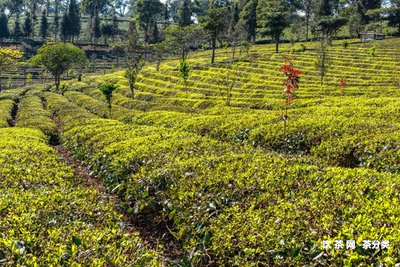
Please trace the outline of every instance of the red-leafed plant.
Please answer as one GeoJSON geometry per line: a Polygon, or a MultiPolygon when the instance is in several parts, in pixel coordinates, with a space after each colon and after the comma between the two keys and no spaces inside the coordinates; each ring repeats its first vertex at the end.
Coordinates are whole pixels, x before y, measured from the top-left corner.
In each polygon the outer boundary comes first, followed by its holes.
{"type": "Polygon", "coordinates": [[[295,94],[295,90],[299,89],[300,76],[302,73],[300,70],[294,69],[294,64],[292,59],[287,58],[284,65],[280,68],[286,78],[284,91],[285,97],[285,113],[283,117],[284,125],[284,132],[286,135],[286,126],[288,118],[288,109],[289,105],[293,102],[296,96],[295,94]]]}
{"type": "Polygon", "coordinates": [[[344,91],[347,85],[346,80],[347,79],[344,78],[340,79],[338,84],[340,89],[343,94],[344,92],[344,91]]]}

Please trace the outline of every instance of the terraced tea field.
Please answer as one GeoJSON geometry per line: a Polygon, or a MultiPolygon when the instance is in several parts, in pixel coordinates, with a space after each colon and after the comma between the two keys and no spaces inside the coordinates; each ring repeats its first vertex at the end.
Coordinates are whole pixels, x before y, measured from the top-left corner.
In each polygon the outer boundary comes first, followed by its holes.
{"type": "Polygon", "coordinates": [[[178,61],[170,60],[163,63],[159,72],[152,64],[146,66],[139,77],[135,98],[131,99],[128,84],[123,71],[101,76],[84,76],[82,82],[70,81],[62,83],[67,90],[63,95],[54,93],[48,84],[0,92],[0,174],[0,264],[34,266],[50,265],[115,266],[240,266],[369,266],[374,265],[393,266],[400,261],[400,209],[399,203],[400,175],[400,39],[390,39],[374,43],[351,43],[346,49],[338,42],[328,49],[329,67],[323,86],[314,65],[317,55],[317,44],[307,42],[305,52],[300,46],[282,45],[280,54],[274,54],[274,45],[252,46],[249,56],[237,62],[237,80],[233,88],[230,106],[226,105],[222,78],[230,64],[230,50],[217,51],[217,65],[209,65],[209,50],[188,55],[191,72],[187,89],[178,73],[178,61]],[[280,68],[286,55],[293,57],[296,68],[303,71],[296,100],[289,106],[287,128],[284,132],[282,117],[284,113],[283,77],[280,68]],[[105,82],[113,82],[119,87],[114,94],[112,118],[108,118],[107,106],[98,87],[105,82]],[[389,241],[391,246],[374,249],[361,246],[365,240],[389,241]],[[334,240],[356,240],[356,248],[334,248],[334,240]],[[332,241],[331,248],[322,248],[325,240],[332,241]],[[370,55],[372,45],[376,46],[376,58],[370,55]],[[338,88],[340,79],[345,79],[346,87],[338,88]],[[144,218],[140,226],[135,217],[144,218]]]}

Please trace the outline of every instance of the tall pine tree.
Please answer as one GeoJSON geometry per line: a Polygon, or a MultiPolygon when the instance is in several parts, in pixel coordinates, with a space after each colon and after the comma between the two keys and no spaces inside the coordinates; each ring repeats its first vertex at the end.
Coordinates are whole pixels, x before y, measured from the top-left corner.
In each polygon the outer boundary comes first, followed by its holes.
{"type": "Polygon", "coordinates": [[[55,0],[55,8],[54,13],[53,28],[54,38],[57,40],[60,28],[60,24],[59,9],[59,0],[55,0]]]}
{"type": "Polygon", "coordinates": [[[257,19],[257,15],[256,11],[257,11],[258,0],[251,0],[247,2],[247,3],[240,14],[240,20],[245,27],[245,28],[247,32],[247,40],[254,43],[256,38],[257,19]]]}
{"type": "Polygon", "coordinates": [[[191,1],[189,0],[181,0],[181,3],[178,10],[178,15],[179,21],[178,19],[179,26],[181,26],[182,27],[191,25],[193,23],[192,18],[192,14],[191,1]]]}
{"type": "Polygon", "coordinates": [[[262,27],[263,25],[262,34],[267,35],[271,37],[275,40],[275,49],[277,54],[279,51],[279,47],[280,39],[282,35],[284,30],[290,25],[291,10],[285,1],[279,0],[268,0],[263,2],[262,9],[260,16],[262,19],[262,27]]]}
{"type": "Polygon", "coordinates": [[[69,40],[71,35],[71,23],[69,19],[68,13],[66,12],[65,12],[62,17],[61,26],[61,36],[63,41],[65,42],[69,40]]]}
{"type": "Polygon", "coordinates": [[[40,28],[40,33],[43,41],[47,38],[48,34],[48,23],[46,9],[44,9],[42,13],[40,28]]]}
{"type": "Polygon", "coordinates": [[[91,34],[94,38],[95,39],[95,43],[97,43],[98,38],[102,37],[101,36],[101,29],[99,15],[96,6],[93,19],[93,23],[91,31],[92,31],[91,34]]]}
{"type": "Polygon", "coordinates": [[[1,10],[0,19],[0,40],[2,40],[9,37],[10,35],[10,33],[8,27],[8,19],[4,11],[5,10],[1,10]]]}
{"type": "Polygon", "coordinates": [[[25,18],[23,29],[23,33],[25,38],[29,39],[30,38],[32,34],[32,30],[33,26],[32,27],[32,22],[29,12],[25,18]]]}
{"type": "Polygon", "coordinates": [[[74,37],[79,36],[79,35],[81,31],[81,25],[79,9],[78,5],[76,1],[77,0],[70,0],[70,2],[68,10],[68,18],[70,23],[69,30],[69,34],[72,39],[72,42],[74,42],[74,37]]]}
{"type": "Polygon", "coordinates": [[[20,39],[23,35],[20,24],[19,20],[19,16],[17,16],[15,20],[13,35],[15,41],[19,41],[20,39]]]}

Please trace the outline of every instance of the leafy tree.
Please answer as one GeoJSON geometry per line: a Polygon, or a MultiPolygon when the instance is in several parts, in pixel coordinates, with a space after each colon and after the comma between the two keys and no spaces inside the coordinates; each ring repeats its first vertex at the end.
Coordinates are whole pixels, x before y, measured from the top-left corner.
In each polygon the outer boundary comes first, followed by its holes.
{"type": "Polygon", "coordinates": [[[182,27],[191,25],[193,23],[192,18],[191,0],[180,0],[181,3],[179,7],[178,12],[179,22],[178,20],[179,26],[181,26],[182,27]]]}
{"type": "Polygon", "coordinates": [[[262,32],[263,35],[267,35],[272,37],[275,41],[275,49],[277,54],[279,51],[279,42],[284,30],[290,25],[290,20],[291,12],[290,8],[285,1],[279,0],[271,0],[262,2],[262,10],[260,15],[261,21],[263,27],[262,32]]]}
{"type": "MultiPolygon", "coordinates": [[[[6,70],[14,69],[19,63],[18,61],[23,55],[20,51],[6,48],[0,48],[0,76],[1,78],[1,73],[5,71],[6,70]]],[[[0,90],[1,92],[1,80],[0,78],[0,90]]]]}
{"type": "Polygon", "coordinates": [[[156,69],[158,72],[160,69],[161,62],[163,61],[163,60],[168,54],[168,44],[164,41],[165,42],[154,44],[153,43],[150,47],[157,60],[156,69]]]}
{"type": "Polygon", "coordinates": [[[4,11],[5,10],[2,10],[0,16],[0,40],[5,39],[3,38],[7,38],[11,35],[10,34],[8,27],[8,19],[4,11]]]}
{"type": "Polygon", "coordinates": [[[247,41],[252,42],[254,43],[256,39],[257,17],[257,10],[258,0],[251,0],[247,2],[242,11],[240,14],[240,20],[241,22],[244,26],[247,33],[247,41]]]}
{"type": "Polygon", "coordinates": [[[180,61],[180,65],[179,69],[180,75],[182,78],[184,82],[185,88],[185,90],[187,90],[187,86],[190,73],[190,69],[189,65],[186,60],[182,60],[184,61],[180,61]]]}
{"type": "Polygon", "coordinates": [[[152,30],[150,35],[150,39],[148,41],[149,44],[153,44],[158,43],[161,41],[160,31],[159,33],[157,22],[155,22],[157,21],[153,22],[152,26],[152,30]]]}
{"type": "Polygon", "coordinates": [[[23,29],[23,33],[25,38],[29,38],[32,34],[33,29],[32,22],[31,18],[29,14],[28,13],[25,19],[23,29]]]}
{"type": "Polygon", "coordinates": [[[214,64],[215,60],[215,56],[216,44],[218,35],[222,32],[228,27],[229,23],[229,11],[226,6],[222,6],[214,1],[210,9],[206,12],[206,16],[200,17],[200,21],[204,29],[209,35],[211,39],[211,46],[212,50],[211,63],[214,64]]]}
{"type": "Polygon", "coordinates": [[[300,7],[301,5],[301,9],[304,13],[306,28],[306,41],[310,40],[309,39],[309,31],[311,20],[313,13],[314,7],[316,0],[301,0],[300,7]]]}
{"type": "Polygon", "coordinates": [[[173,26],[169,26],[164,32],[167,43],[171,53],[175,54],[180,55],[182,61],[186,60],[191,47],[195,46],[202,38],[203,40],[204,33],[201,28],[196,26],[192,25],[184,27],[173,26]]]}
{"type": "Polygon", "coordinates": [[[113,93],[116,89],[116,87],[115,85],[110,83],[106,83],[106,84],[101,85],[99,89],[100,89],[101,93],[102,92],[106,99],[107,104],[109,111],[109,118],[112,118],[112,101],[113,93]]]}
{"type": "Polygon", "coordinates": [[[114,34],[114,28],[112,24],[103,24],[101,27],[101,31],[104,38],[104,44],[107,45],[107,39],[108,37],[112,37],[114,34]]]}
{"type": "Polygon", "coordinates": [[[134,99],[134,92],[136,88],[136,81],[139,74],[144,65],[144,62],[141,58],[140,60],[134,61],[130,61],[127,65],[125,72],[125,76],[128,80],[130,90],[132,99],[134,99]]]}
{"type": "Polygon", "coordinates": [[[130,23],[129,28],[127,35],[127,44],[125,47],[125,55],[126,53],[125,62],[126,66],[125,75],[128,80],[129,85],[131,93],[131,97],[134,98],[134,91],[136,87],[136,81],[139,74],[144,65],[143,56],[144,49],[143,45],[140,41],[139,35],[137,31],[136,27],[134,23],[130,23]]]}
{"type": "Polygon", "coordinates": [[[150,38],[151,27],[157,22],[157,18],[162,14],[163,10],[163,4],[158,0],[138,0],[137,5],[136,15],[136,19],[138,22],[140,27],[144,32],[144,38],[146,43],[150,42],[151,36],[150,38]]]}
{"type": "Polygon", "coordinates": [[[360,1],[356,1],[349,9],[349,20],[348,25],[350,34],[354,37],[358,37],[358,36],[364,27],[365,21],[365,15],[360,4],[360,1]]]}
{"type": "Polygon", "coordinates": [[[96,15],[100,15],[98,14],[107,11],[107,7],[111,4],[111,0],[82,0],[81,3],[82,10],[87,14],[93,17],[96,15]]]}
{"type": "Polygon", "coordinates": [[[44,9],[42,13],[41,21],[40,26],[40,33],[43,41],[44,40],[47,38],[48,34],[48,23],[46,10],[44,9]]]}
{"type": "Polygon", "coordinates": [[[396,27],[397,27],[398,35],[400,35],[400,0],[391,0],[391,8],[389,8],[389,14],[388,18],[389,22],[389,26],[396,27]]]}
{"type": "Polygon", "coordinates": [[[332,0],[320,0],[315,6],[316,11],[315,12],[315,16],[313,26],[315,32],[319,32],[328,42],[330,44],[333,36],[337,31],[337,30],[347,23],[347,19],[343,18],[337,16],[337,14],[335,6],[335,2],[332,2],[332,0]]]}
{"type": "Polygon", "coordinates": [[[77,47],[72,44],[64,43],[47,43],[39,49],[37,54],[28,61],[34,65],[40,65],[45,67],[53,76],[55,80],[56,91],[59,91],[60,82],[61,76],[64,72],[76,66],[87,66],[89,63],[84,51],[77,47]]]}
{"type": "Polygon", "coordinates": [[[238,69],[238,65],[236,64],[231,64],[228,69],[218,74],[217,77],[216,81],[219,86],[220,84],[220,94],[223,99],[225,102],[226,106],[230,106],[231,104],[232,94],[233,88],[234,88],[239,77],[238,69]]]}
{"type": "Polygon", "coordinates": [[[320,77],[320,82],[321,86],[323,85],[325,77],[329,67],[329,64],[327,56],[327,46],[329,42],[325,37],[320,38],[320,39],[318,51],[318,55],[317,59],[315,63],[315,68],[318,73],[320,77]]]}

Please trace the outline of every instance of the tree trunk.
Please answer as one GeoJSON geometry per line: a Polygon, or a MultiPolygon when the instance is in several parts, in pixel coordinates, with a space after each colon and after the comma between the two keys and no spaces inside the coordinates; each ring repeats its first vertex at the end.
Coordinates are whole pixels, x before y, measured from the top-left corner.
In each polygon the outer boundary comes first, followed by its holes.
{"type": "Polygon", "coordinates": [[[134,86],[131,82],[130,84],[131,96],[133,100],[134,98],[134,86]]]}
{"type": "Polygon", "coordinates": [[[309,41],[309,18],[306,18],[306,41],[309,41]]]}
{"type": "Polygon", "coordinates": [[[215,60],[215,56],[216,44],[216,34],[213,34],[212,39],[212,53],[211,64],[214,64],[215,60]]]}
{"type": "Polygon", "coordinates": [[[275,40],[275,47],[276,53],[279,53],[279,38],[278,36],[275,40]]]}
{"type": "Polygon", "coordinates": [[[60,77],[61,76],[57,75],[56,74],[55,79],[56,92],[59,92],[60,82],[60,77]]]}

